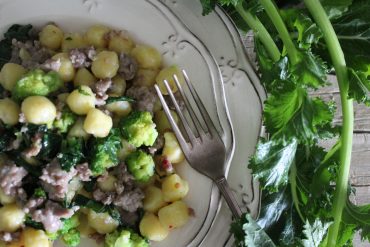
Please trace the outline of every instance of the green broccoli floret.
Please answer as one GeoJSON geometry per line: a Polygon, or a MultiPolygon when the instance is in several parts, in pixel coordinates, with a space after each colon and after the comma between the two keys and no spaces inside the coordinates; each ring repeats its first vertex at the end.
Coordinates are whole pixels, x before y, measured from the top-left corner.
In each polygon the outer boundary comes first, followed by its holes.
{"type": "Polygon", "coordinates": [[[70,127],[74,124],[77,118],[76,114],[75,114],[67,107],[66,107],[62,110],[61,115],[61,117],[60,118],[55,120],[53,123],[54,128],[55,128],[61,133],[66,133],[70,127]]]}
{"type": "Polygon", "coordinates": [[[128,155],[125,161],[127,165],[128,169],[135,179],[136,180],[140,182],[147,182],[154,174],[154,172],[155,164],[153,159],[152,156],[140,150],[138,150],[128,155]]]}
{"type": "Polygon", "coordinates": [[[35,69],[30,71],[26,74],[19,80],[17,82],[12,92],[12,96],[16,99],[20,100],[30,96],[36,95],[45,96],[52,92],[55,92],[63,86],[63,82],[57,72],[51,71],[47,73],[39,69],[35,69]]]}
{"type": "Polygon", "coordinates": [[[89,165],[92,172],[94,176],[101,175],[109,168],[117,165],[119,161],[117,155],[118,152],[121,147],[121,140],[120,131],[114,127],[110,132],[108,136],[104,138],[94,138],[91,145],[90,150],[90,160],[89,165]]]}
{"type": "Polygon", "coordinates": [[[62,239],[65,245],[69,247],[74,247],[79,245],[80,241],[80,232],[76,229],[72,229],[67,232],[67,233],[62,236],[62,239]]]}
{"type": "Polygon", "coordinates": [[[153,145],[158,135],[158,133],[153,122],[151,114],[149,112],[135,111],[129,115],[121,120],[119,125],[122,133],[123,137],[127,139],[129,143],[130,143],[136,147],[139,147],[143,145],[149,146],[153,145]]]}
{"type": "Polygon", "coordinates": [[[55,240],[61,236],[63,237],[66,233],[67,234],[73,229],[77,228],[80,224],[80,223],[77,213],[70,218],[66,219],[63,220],[63,225],[58,231],[51,233],[47,232],[47,234],[50,240],[55,240]]]}
{"type": "Polygon", "coordinates": [[[105,247],[149,247],[149,244],[147,240],[142,238],[137,234],[133,232],[130,230],[125,230],[119,231],[117,230],[112,233],[106,235],[105,240],[105,247]]]}

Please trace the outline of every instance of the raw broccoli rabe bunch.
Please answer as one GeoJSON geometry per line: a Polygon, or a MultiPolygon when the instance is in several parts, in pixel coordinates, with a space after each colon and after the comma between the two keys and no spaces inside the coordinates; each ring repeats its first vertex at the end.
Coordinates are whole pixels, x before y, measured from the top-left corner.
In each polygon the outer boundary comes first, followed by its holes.
{"type": "Polygon", "coordinates": [[[29,96],[38,95],[45,96],[60,89],[63,85],[63,81],[57,73],[53,71],[46,73],[40,69],[36,69],[30,71],[26,74],[19,80],[17,82],[12,92],[12,96],[16,99],[20,100],[25,98],[29,96]]]}
{"type": "Polygon", "coordinates": [[[76,114],[74,114],[68,107],[64,107],[61,113],[61,117],[53,122],[53,127],[57,129],[60,133],[66,133],[70,127],[74,124],[77,118],[76,114]]]}
{"type": "Polygon", "coordinates": [[[122,119],[119,124],[123,137],[130,143],[136,147],[139,147],[143,145],[149,146],[153,145],[158,135],[155,124],[153,122],[151,114],[149,112],[141,111],[134,111],[128,116],[122,119]]]}
{"type": "Polygon", "coordinates": [[[155,164],[153,159],[152,156],[140,150],[138,150],[128,155],[125,161],[130,172],[138,182],[147,182],[154,174],[154,172],[155,164]]]}
{"type": "Polygon", "coordinates": [[[101,175],[109,168],[117,165],[119,161],[117,155],[118,152],[121,147],[121,137],[119,129],[112,128],[108,136],[104,138],[93,138],[90,149],[89,165],[92,172],[94,176],[101,175]]]}
{"type": "Polygon", "coordinates": [[[119,231],[117,230],[105,236],[105,247],[149,247],[149,244],[147,240],[142,238],[131,230],[123,230],[119,231]]]}
{"type": "Polygon", "coordinates": [[[60,153],[58,153],[57,158],[63,170],[70,171],[70,169],[76,165],[84,158],[83,149],[84,145],[84,141],[82,138],[78,138],[72,137],[73,138],[68,138],[62,141],[62,145],[60,153]]]}

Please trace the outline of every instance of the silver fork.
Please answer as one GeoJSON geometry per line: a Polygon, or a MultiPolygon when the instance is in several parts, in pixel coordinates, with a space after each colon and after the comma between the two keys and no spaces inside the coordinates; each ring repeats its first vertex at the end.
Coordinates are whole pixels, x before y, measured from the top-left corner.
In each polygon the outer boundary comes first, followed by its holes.
{"type": "Polygon", "coordinates": [[[154,85],[156,91],[160,100],[166,115],[179,142],[185,156],[189,164],[197,171],[213,180],[217,185],[235,218],[240,217],[242,213],[225,177],[227,167],[226,160],[226,150],[223,142],[202,102],[184,70],[181,71],[195,103],[206,126],[202,127],[200,121],[183,90],[176,75],[173,75],[175,83],[185,104],[185,108],[189,112],[190,118],[185,117],[170,88],[169,84],[165,79],[164,84],[182,124],[186,134],[186,139],[171,114],[168,106],[158,86],[154,85]],[[195,127],[196,133],[192,132],[190,120],[195,127]]]}

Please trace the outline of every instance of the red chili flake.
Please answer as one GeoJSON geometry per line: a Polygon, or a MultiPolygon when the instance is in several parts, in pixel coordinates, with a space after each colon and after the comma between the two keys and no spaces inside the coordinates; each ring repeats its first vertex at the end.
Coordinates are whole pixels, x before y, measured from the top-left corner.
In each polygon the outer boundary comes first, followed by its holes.
{"type": "Polygon", "coordinates": [[[177,189],[181,187],[181,184],[179,183],[175,183],[175,188],[177,189]]]}

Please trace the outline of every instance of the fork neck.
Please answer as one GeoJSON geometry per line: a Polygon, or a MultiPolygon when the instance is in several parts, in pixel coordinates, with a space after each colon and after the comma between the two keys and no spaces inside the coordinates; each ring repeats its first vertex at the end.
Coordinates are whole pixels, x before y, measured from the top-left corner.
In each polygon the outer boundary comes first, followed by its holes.
{"type": "Polygon", "coordinates": [[[228,205],[232,213],[235,218],[240,218],[242,214],[242,212],[232,191],[225,177],[226,176],[222,176],[215,180],[215,182],[220,190],[220,191],[228,205]]]}

